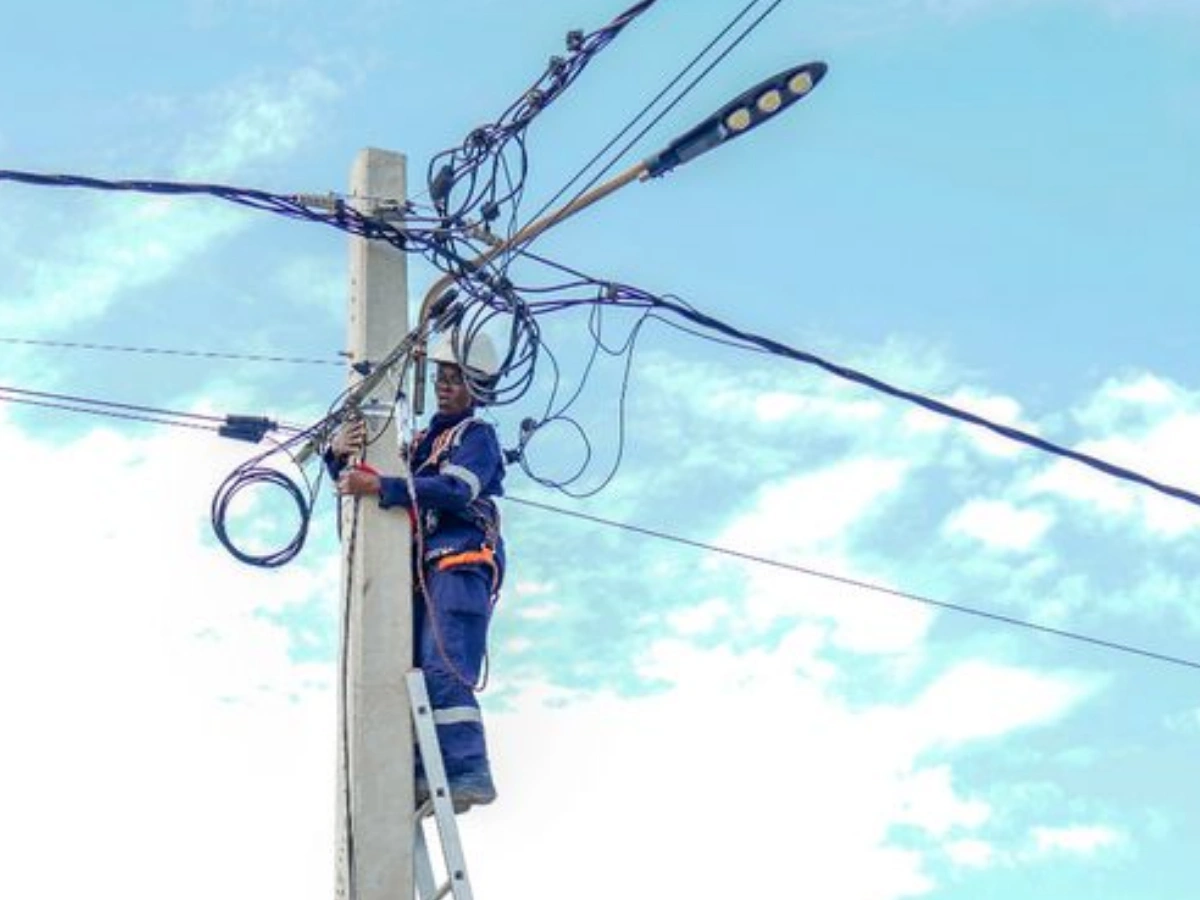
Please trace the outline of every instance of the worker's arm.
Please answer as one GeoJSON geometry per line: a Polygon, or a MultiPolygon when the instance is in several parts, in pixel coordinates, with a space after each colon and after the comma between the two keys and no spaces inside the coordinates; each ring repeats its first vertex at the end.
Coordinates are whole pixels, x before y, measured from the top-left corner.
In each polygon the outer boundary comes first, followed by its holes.
{"type": "MultiPolygon", "coordinates": [[[[415,475],[412,480],[418,507],[458,512],[463,510],[498,478],[503,468],[500,446],[493,430],[485,425],[473,425],[464,434],[462,440],[438,473],[415,475]]],[[[379,476],[373,473],[350,469],[343,474],[339,484],[340,492],[358,495],[378,495],[381,507],[408,507],[412,505],[408,482],[402,477],[379,476]]]]}

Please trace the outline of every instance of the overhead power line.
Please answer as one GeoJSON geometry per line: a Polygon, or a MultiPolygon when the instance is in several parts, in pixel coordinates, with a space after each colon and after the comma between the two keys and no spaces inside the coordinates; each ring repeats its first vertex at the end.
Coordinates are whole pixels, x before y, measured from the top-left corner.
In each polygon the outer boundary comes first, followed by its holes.
{"type": "MultiPolygon", "coordinates": [[[[663,531],[509,495],[506,500],[523,506],[742,560],[889,596],[1081,643],[1157,661],[1200,670],[1200,661],[1163,653],[1132,645],[1041,624],[1032,621],[925,596],[680,536],[663,531]]],[[[230,418],[183,412],[86,398],[9,388],[0,386],[0,401],[30,404],[64,411],[100,415],[118,419],[145,421],[150,423],[215,432],[230,418]],[[174,417],[170,419],[143,415],[151,412],[174,417]]],[[[289,546],[289,560],[298,547],[289,546]]]]}
{"type": "Polygon", "coordinates": [[[1003,614],[920,595],[807,567],[686,538],[659,530],[604,518],[594,515],[509,495],[504,499],[527,507],[698,549],[841,584],[856,589],[878,593],[960,614],[967,615],[1109,650],[1193,669],[1200,670],[1200,661],[1158,652],[1126,643],[1122,643],[1003,614]]]}
{"type": "MultiPolygon", "coordinates": [[[[753,9],[761,0],[750,0],[649,102],[613,137],[531,217],[530,221],[538,220],[578,182],[675,88],[753,9]]],[[[783,0],[774,0],[771,6],[753,22],[727,47],[633,138],[602,167],[591,178],[574,196],[577,200],[607,174],[622,156],[673,109],[735,48],[749,36],[783,0]]]]}
{"type": "Polygon", "coordinates": [[[9,336],[0,336],[0,344],[66,349],[200,358],[287,364],[338,366],[347,366],[347,361],[341,360],[211,351],[84,342],[77,342],[9,336]]]}
{"type": "Polygon", "coordinates": [[[69,403],[39,400],[18,396],[6,396],[0,388],[0,402],[5,402],[33,407],[94,415],[120,420],[133,421],[206,431],[217,433],[220,429],[216,425],[168,419],[148,415],[107,410],[69,403]]]}
{"type": "MultiPolygon", "coordinates": [[[[492,169],[484,190],[474,180],[508,138],[519,143],[526,127],[545,107],[546,98],[561,93],[595,53],[652,4],[645,0],[589,36],[569,36],[570,61],[553,62],[544,78],[549,94],[537,90],[523,97],[489,130],[473,132],[460,148],[447,152],[463,166],[448,164],[450,173],[435,194],[442,214],[432,219],[417,218],[409,205],[378,208],[368,216],[341,199],[286,195],[220,185],[143,181],[111,181],[76,175],[56,175],[0,170],[0,180],[34,185],[172,194],[207,194],[258,209],[330,225],[367,239],[386,241],[408,252],[422,251],[456,287],[458,320],[456,346],[465,353],[471,338],[494,318],[510,320],[510,346],[490,394],[493,405],[516,403],[531,386],[542,340],[537,317],[584,306],[639,311],[643,317],[668,314],[742,346],[818,367],[838,377],[922,407],[934,413],[986,429],[1005,438],[1200,507],[1200,494],[1010,426],[765,337],[741,330],[672,297],[656,295],[627,284],[588,278],[562,288],[575,294],[546,301],[529,301],[520,292],[537,293],[541,288],[520,288],[508,278],[508,257],[518,254],[531,237],[514,245],[498,269],[495,246],[478,257],[467,251],[472,247],[479,225],[463,217],[478,211],[484,222],[494,220],[494,206],[500,202],[497,169],[492,169]],[[464,182],[465,198],[450,217],[448,200],[458,182],[464,182]]],[[[523,170],[503,199],[517,204],[524,185],[523,170]]],[[[617,354],[632,353],[636,334],[617,354]]],[[[751,27],[755,26],[780,3],[775,0],[751,27]]],[[[565,409],[550,410],[547,417],[561,419],[565,409]]],[[[449,301],[450,291],[437,302],[449,301]]],[[[433,323],[424,320],[418,330],[433,323]]]]}
{"type": "Polygon", "coordinates": [[[278,424],[264,417],[236,415],[219,415],[196,413],[67,394],[26,389],[0,385],[0,401],[129,421],[137,421],[213,432],[225,437],[256,442],[268,431],[279,430],[293,434],[301,431],[294,426],[278,424]]]}
{"type": "MultiPolygon", "coordinates": [[[[657,294],[629,285],[593,277],[577,270],[519,250],[524,255],[577,278],[575,299],[560,297],[555,300],[528,304],[536,317],[586,306],[639,312],[644,317],[650,313],[668,314],[712,334],[719,335],[734,346],[758,351],[819,368],[839,378],[921,407],[935,414],[985,429],[1001,437],[1048,454],[1076,462],[1116,479],[1136,484],[1200,507],[1200,493],[1156,479],[1136,470],[1060,444],[1019,428],[999,422],[919,392],[897,386],[860,370],[840,364],[765,336],[741,329],[704,312],[674,296],[657,294]]],[[[636,341],[635,335],[625,352],[631,351],[636,341]]]]}
{"type": "Polygon", "coordinates": [[[1137,484],[1200,507],[1200,494],[1150,477],[1133,469],[1118,465],[1093,455],[1071,449],[1021,429],[1001,423],[918,392],[896,386],[859,370],[827,360],[815,354],[794,348],[769,338],[740,330],[687,305],[662,298],[654,298],[664,307],[685,319],[731,338],[759,348],[778,356],[817,367],[840,378],[921,407],[936,414],[983,428],[1007,439],[1058,457],[1069,459],[1117,479],[1137,484]]]}

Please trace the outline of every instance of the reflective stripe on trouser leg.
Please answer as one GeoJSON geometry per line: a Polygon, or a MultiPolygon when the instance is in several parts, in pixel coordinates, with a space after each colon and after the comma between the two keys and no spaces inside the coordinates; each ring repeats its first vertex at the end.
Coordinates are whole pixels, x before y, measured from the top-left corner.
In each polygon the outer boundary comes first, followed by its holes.
{"type": "Polygon", "coordinates": [[[482,723],[482,716],[478,707],[454,707],[433,711],[433,720],[437,726],[442,726],[475,722],[482,723]]]}
{"type": "Polygon", "coordinates": [[[424,671],[447,777],[487,768],[487,755],[483,724],[473,686],[479,677],[486,646],[490,601],[490,574],[477,566],[464,566],[442,571],[426,571],[426,583],[431,595],[437,629],[436,634],[426,610],[419,608],[415,617],[417,632],[415,636],[416,662],[424,671]]]}

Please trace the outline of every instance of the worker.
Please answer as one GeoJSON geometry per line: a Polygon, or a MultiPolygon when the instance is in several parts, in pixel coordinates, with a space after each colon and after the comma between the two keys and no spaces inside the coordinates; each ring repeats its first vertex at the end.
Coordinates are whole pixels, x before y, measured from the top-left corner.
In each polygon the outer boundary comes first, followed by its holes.
{"type": "MultiPolygon", "coordinates": [[[[470,340],[462,363],[450,335],[440,335],[430,348],[429,359],[437,364],[433,380],[438,406],[426,429],[415,434],[405,453],[412,479],[382,476],[365,467],[348,464],[354,456],[360,458],[368,436],[361,419],[338,429],[326,458],[341,495],[359,498],[376,497],[381,508],[407,510],[413,520],[413,634],[414,664],[424,671],[455,812],[492,802],[496,797],[476,690],[485,661],[488,627],[504,571],[504,548],[495,498],[503,493],[504,458],[494,427],[474,415],[494,386],[499,370],[497,354],[486,334],[479,333],[470,340]]],[[[420,806],[430,793],[419,759],[416,773],[416,798],[420,806]]]]}

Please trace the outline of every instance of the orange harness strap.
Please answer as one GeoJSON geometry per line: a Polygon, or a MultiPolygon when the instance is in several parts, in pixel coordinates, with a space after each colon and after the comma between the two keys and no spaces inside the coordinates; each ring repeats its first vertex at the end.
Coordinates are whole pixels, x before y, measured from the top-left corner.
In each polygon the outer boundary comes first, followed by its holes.
{"type": "Polygon", "coordinates": [[[492,569],[493,581],[493,593],[496,589],[499,573],[495,558],[495,552],[490,546],[485,545],[478,551],[466,551],[441,557],[436,562],[437,571],[444,571],[453,567],[463,565],[480,564],[488,566],[492,569]]]}

